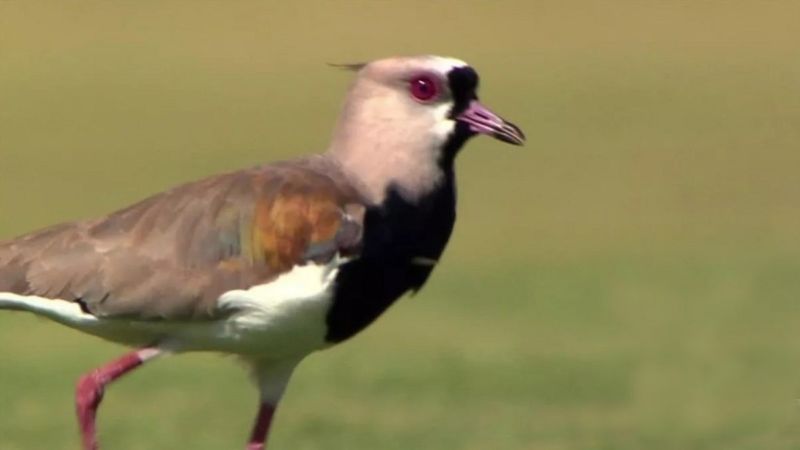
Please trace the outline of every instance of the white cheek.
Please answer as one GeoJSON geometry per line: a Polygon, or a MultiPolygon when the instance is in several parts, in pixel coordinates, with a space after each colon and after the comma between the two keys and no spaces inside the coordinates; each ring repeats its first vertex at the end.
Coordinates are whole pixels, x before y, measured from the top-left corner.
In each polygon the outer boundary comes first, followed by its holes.
{"type": "Polygon", "coordinates": [[[456,125],[456,121],[449,118],[448,116],[453,106],[452,103],[446,103],[438,106],[434,110],[435,124],[432,131],[433,137],[434,135],[435,145],[438,147],[445,143],[448,138],[453,132],[456,125]]]}

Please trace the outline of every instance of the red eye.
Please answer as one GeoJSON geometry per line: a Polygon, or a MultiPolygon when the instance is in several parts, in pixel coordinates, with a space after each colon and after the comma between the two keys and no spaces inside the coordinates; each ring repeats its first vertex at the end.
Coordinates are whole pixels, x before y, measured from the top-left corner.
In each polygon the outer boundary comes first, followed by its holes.
{"type": "Polygon", "coordinates": [[[422,76],[417,76],[411,79],[410,84],[410,91],[413,97],[420,101],[426,102],[434,98],[438,95],[438,87],[434,79],[426,75],[420,75],[422,76]]]}

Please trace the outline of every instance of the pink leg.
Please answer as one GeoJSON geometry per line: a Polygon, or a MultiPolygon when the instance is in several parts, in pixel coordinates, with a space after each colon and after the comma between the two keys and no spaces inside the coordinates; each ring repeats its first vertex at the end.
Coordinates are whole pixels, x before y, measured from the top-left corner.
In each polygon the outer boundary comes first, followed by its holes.
{"type": "Polygon", "coordinates": [[[266,440],[270,427],[275,410],[275,407],[266,403],[261,403],[251,434],[250,440],[247,446],[247,450],[264,450],[266,447],[266,440]]]}
{"type": "Polygon", "coordinates": [[[98,407],[103,397],[105,386],[141,365],[148,360],[160,354],[160,350],[153,348],[147,348],[129,353],[114,361],[82,376],[77,383],[76,394],[76,408],[84,450],[98,450],[95,421],[98,407]]]}

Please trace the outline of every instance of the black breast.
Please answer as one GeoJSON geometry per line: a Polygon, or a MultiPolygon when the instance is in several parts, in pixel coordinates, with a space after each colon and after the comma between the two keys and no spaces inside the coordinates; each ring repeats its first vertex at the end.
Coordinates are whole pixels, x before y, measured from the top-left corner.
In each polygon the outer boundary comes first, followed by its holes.
{"type": "Polygon", "coordinates": [[[412,261],[421,258],[438,260],[444,249],[451,234],[455,219],[455,191],[452,171],[447,171],[446,181],[440,188],[416,202],[412,203],[403,198],[396,189],[391,189],[382,205],[367,209],[364,221],[363,249],[361,257],[344,265],[337,275],[335,292],[332,306],[327,315],[328,330],[326,338],[329,342],[339,342],[351,337],[371,323],[404,293],[420,289],[434,268],[429,265],[416,264],[412,261]]]}

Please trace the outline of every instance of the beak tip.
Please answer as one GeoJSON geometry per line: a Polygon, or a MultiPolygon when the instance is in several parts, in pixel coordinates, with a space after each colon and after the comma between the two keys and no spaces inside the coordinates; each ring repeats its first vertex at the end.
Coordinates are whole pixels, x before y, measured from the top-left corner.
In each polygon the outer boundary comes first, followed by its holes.
{"type": "Polygon", "coordinates": [[[494,137],[504,142],[514,145],[519,146],[523,146],[526,140],[526,136],[519,127],[509,122],[505,122],[502,132],[495,133],[494,137]]]}
{"type": "Polygon", "coordinates": [[[523,146],[525,142],[524,136],[516,136],[498,135],[493,136],[499,140],[506,143],[517,146],[523,146]]]}

